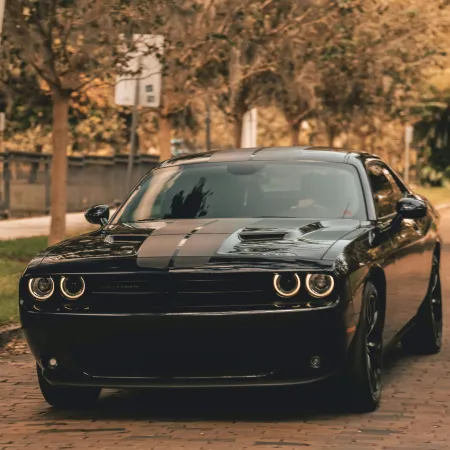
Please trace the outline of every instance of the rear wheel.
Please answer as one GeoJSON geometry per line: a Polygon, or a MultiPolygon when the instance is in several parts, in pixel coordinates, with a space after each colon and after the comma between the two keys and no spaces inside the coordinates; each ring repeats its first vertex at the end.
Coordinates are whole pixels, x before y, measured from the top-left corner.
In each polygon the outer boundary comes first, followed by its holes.
{"type": "Polygon", "coordinates": [[[51,385],[43,376],[41,368],[37,365],[37,373],[39,385],[42,394],[47,403],[56,408],[65,409],[75,409],[88,407],[93,405],[97,400],[101,392],[101,388],[91,387],[65,387],[51,385]]]}
{"type": "Polygon", "coordinates": [[[379,406],[381,393],[382,350],[383,334],[383,312],[382,303],[375,286],[370,280],[365,284],[363,299],[363,305],[357,331],[355,336],[352,350],[350,354],[350,358],[348,370],[348,389],[352,410],[360,412],[370,412],[375,410],[379,406]]]}
{"type": "Polygon", "coordinates": [[[440,265],[438,256],[434,254],[429,287],[427,295],[417,314],[414,326],[402,341],[402,346],[405,351],[415,354],[434,354],[440,351],[442,344],[443,313],[442,310],[442,295],[440,277],[440,265]]]}

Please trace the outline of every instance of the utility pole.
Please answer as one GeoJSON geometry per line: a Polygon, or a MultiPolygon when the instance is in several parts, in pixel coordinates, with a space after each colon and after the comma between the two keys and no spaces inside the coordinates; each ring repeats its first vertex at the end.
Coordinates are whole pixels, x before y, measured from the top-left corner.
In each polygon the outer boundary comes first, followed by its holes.
{"type": "Polygon", "coordinates": [[[414,129],[411,125],[407,125],[405,128],[405,142],[404,165],[404,179],[405,183],[409,183],[410,161],[410,148],[413,138],[413,133],[414,129]]]}
{"type": "MultiPolygon", "coordinates": [[[[139,117],[139,111],[138,111],[140,96],[140,81],[139,76],[136,78],[134,102],[132,114],[132,119],[130,139],[130,152],[128,160],[127,177],[127,187],[129,191],[132,188],[133,178],[133,171],[135,156],[137,152],[137,132],[139,117]]],[[[142,65],[142,60],[140,56],[138,64],[138,71],[139,75],[142,65]]]]}

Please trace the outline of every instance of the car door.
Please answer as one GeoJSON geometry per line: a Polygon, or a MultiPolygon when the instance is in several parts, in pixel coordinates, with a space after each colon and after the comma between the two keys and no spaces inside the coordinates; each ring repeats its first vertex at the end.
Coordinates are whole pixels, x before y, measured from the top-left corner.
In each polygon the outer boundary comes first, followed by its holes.
{"type": "MultiPolygon", "coordinates": [[[[403,219],[396,228],[390,230],[391,239],[394,249],[395,260],[393,273],[396,278],[408,287],[407,302],[408,307],[404,307],[405,316],[404,320],[407,321],[414,317],[427,293],[432,262],[433,240],[430,236],[429,231],[432,221],[429,213],[425,217],[416,219],[403,219]]],[[[393,186],[401,192],[402,197],[413,195],[397,176],[389,167],[385,166],[384,169],[386,175],[393,186]]]]}
{"type": "Polygon", "coordinates": [[[384,232],[390,243],[392,251],[386,254],[386,258],[382,262],[385,271],[386,281],[386,300],[385,341],[390,341],[414,316],[425,294],[424,277],[425,272],[422,259],[424,251],[423,238],[423,227],[414,220],[405,219],[393,226],[393,220],[396,215],[396,203],[405,196],[410,195],[408,191],[403,192],[386,165],[379,161],[370,161],[367,166],[367,171],[372,188],[379,226],[384,232]]]}

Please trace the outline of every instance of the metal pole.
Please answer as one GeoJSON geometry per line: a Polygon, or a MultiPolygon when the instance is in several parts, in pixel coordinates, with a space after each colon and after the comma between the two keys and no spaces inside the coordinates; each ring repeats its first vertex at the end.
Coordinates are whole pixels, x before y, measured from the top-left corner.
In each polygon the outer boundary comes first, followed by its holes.
{"type": "Polygon", "coordinates": [[[9,218],[10,206],[10,184],[11,180],[10,165],[11,159],[9,153],[4,153],[3,168],[3,172],[4,194],[4,202],[3,200],[4,216],[9,218]]]}
{"type": "MultiPolygon", "coordinates": [[[[140,79],[137,77],[136,81],[134,102],[132,116],[132,120],[130,140],[130,152],[128,161],[127,178],[127,188],[129,191],[132,187],[133,177],[133,172],[134,160],[136,152],[136,145],[137,141],[136,138],[136,134],[138,126],[138,119],[139,121],[138,111],[140,91],[140,79]]],[[[139,60],[139,74],[141,67],[141,57],[139,60]]]]}
{"type": "Polygon", "coordinates": [[[404,179],[406,183],[409,183],[409,169],[410,165],[409,144],[407,141],[405,144],[405,155],[404,174],[404,179]]]}
{"type": "Polygon", "coordinates": [[[206,101],[206,116],[205,120],[206,130],[206,150],[209,151],[211,150],[211,119],[210,104],[210,100],[209,97],[206,101]]]}
{"type": "Polygon", "coordinates": [[[410,145],[412,141],[413,129],[413,127],[409,125],[408,124],[405,128],[405,148],[404,159],[405,157],[404,164],[404,179],[405,183],[409,183],[410,161],[410,145]]]}
{"type": "Polygon", "coordinates": [[[2,112],[0,112],[0,152],[4,151],[3,150],[3,140],[5,128],[5,114],[2,112]]]}

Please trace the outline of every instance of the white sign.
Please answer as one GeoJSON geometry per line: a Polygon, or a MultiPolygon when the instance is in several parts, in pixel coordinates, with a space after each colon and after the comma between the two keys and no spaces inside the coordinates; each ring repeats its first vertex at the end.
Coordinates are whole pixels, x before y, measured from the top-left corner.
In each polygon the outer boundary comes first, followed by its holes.
{"type": "Polygon", "coordinates": [[[243,120],[243,127],[241,141],[241,148],[253,148],[257,146],[257,109],[253,108],[245,113],[243,120]]]}
{"type": "Polygon", "coordinates": [[[157,35],[144,35],[134,34],[133,39],[137,50],[129,54],[130,58],[124,72],[137,72],[141,67],[141,74],[134,78],[126,75],[118,76],[115,92],[115,103],[119,105],[128,106],[135,105],[136,91],[138,88],[138,106],[157,108],[161,102],[161,74],[162,66],[160,60],[156,57],[156,53],[162,54],[163,50],[164,37],[157,35]],[[148,54],[153,47],[155,50],[152,54],[148,54]]]}

